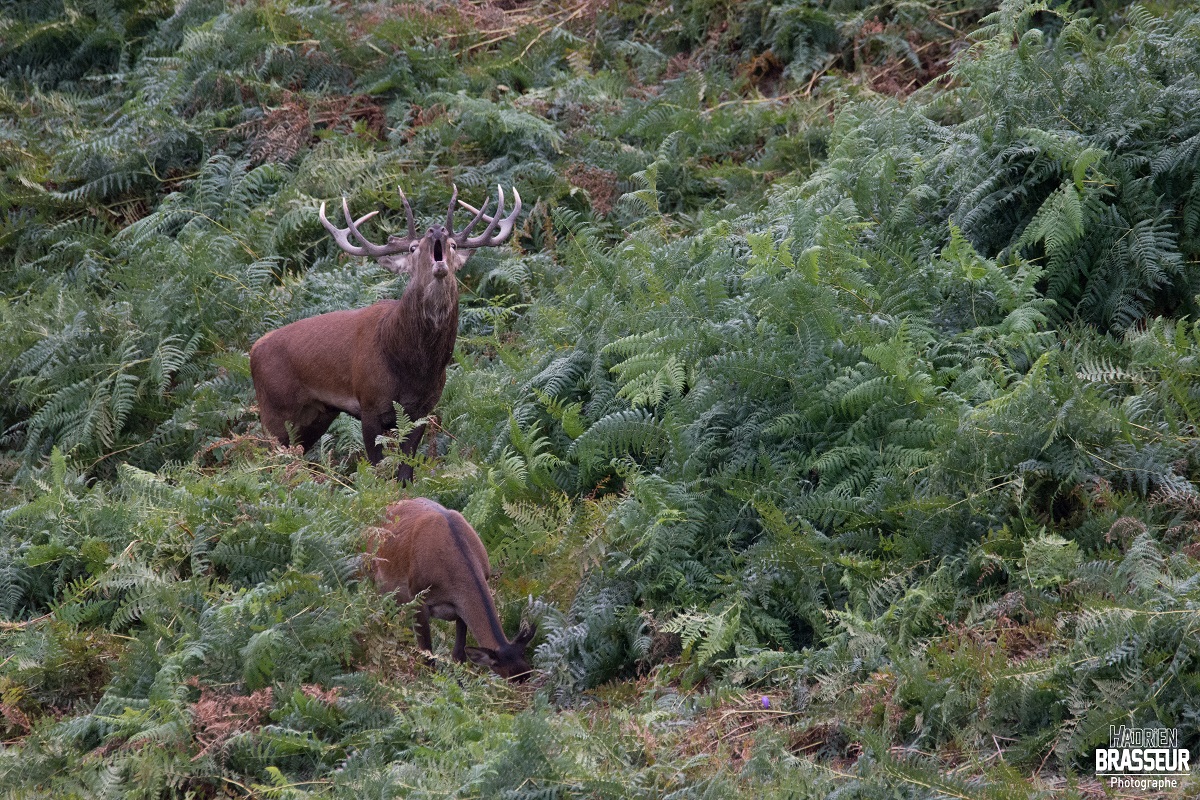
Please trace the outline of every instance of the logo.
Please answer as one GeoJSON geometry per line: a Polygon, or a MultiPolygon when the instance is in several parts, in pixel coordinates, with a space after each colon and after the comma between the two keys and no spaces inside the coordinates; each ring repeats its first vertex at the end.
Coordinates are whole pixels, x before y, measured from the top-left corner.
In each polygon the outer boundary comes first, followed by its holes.
{"type": "Polygon", "coordinates": [[[1132,728],[1122,725],[1110,726],[1109,747],[1095,749],[1095,769],[1097,777],[1107,777],[1109,788],[1138,789],[1166,789],[1179,788],[1183,779],[1191,773],[1189,749],[1179,747],[1178,728],[1132,728]]]}

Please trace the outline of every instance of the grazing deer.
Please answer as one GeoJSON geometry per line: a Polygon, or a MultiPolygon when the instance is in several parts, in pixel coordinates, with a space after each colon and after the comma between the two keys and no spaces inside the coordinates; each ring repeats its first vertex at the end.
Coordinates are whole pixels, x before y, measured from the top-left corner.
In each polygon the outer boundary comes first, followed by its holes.
{"type": "MultiPolygon", "coordinates": [[[[266,431],[285,444],[289,442],[289,424],[302,448],[309,450],[342,411],[361,420],[366,455],[373,465],[383,458],[377,438],[397,424],[393,403],[398,403],[410,419],[417,420],[431,412],[442,394],[458,331],[458,288],[456,274],[476,248],[499,246],[509,237],[521,208],[520,194],[514,189],[513,212],[504,218],[504,192],[500,188],[497,215],[487,216],[487,201],[480,210],[459,201],[456,186],[443,225],[431,226],[423,236],[418,236],[412,211],[402,190],[400,196],[407,216],[408,236],[390,235],[384,245],[372,244],[358,228],[378,211],[353,220],[345,197],[342,206],[348,228],[338,229],[326,218],[324,202],[319,209],[320,220],[342,250],[352,255],[374,257],[383,268],[411,276],[400,300],[383,300],[365,308],[332,312],[294,322],[264,335],[251,347],[250,366],[261,418],[266,431]],[[455,233],[452,224],[457,202],[476,215],[464,230],[455,233]],[[479,236],[468,235],[482,218],[487,226],[479,236]]],[[[419,445],[425,426],[419,426],[403,442],[402,451],[411,457],[419,445]]],[[[403,463],[396,476],[404,483],[412,479],[412,466],[403,463]]]]}
{"type": "Polygon", "coordinates": [[[384,526],[371,529],[367,545],[374,556],[368,571],[381,591],[395,594],[400,602],[409,602],[422,591],[426,591],[424,606],[419,609],[416,626],[419,646],[432,653],[430,617],[456,621],[456,635],[452,656],[457,662],[465,659],[490,668],[506,680],[525,681],[532,670],[524,653],[537,628],[524,625],[512,643],[505,638],[487,583],[490,573],[488,554],[477,533],[458,511],[449,510],[429,499],[414,498],[388,506],[384,526]],[[466,647],[466,634],[469,629],[480,647],[466,647]]]}

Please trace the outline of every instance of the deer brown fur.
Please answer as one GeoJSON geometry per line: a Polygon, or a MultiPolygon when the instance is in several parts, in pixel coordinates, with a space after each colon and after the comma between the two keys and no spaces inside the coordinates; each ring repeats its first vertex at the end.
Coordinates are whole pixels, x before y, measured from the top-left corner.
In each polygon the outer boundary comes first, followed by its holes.
{"type": "Polygon", "coordinates": [[[523,625],[517,637],[510,643],[502,629],[487,582],[491,573],[487,551],[476,532],[461,514],[426,498],[415,498],[392,504],[386,511],[384,526],[371,529],[367,546],[373,557],[369,572],[381,592],[394,593],[400,602],[409,602],[422,591],[427,592],[417,618],[418,645],[432,653],[430,618],[456,621],[456,636],[452,655],[455,661],[469,660],[488,667],[508,680],[526,680],[531,669],[524,653],[537,628],[523,625]],[[468,629],[480,647],[466,647],[466,634],[468,629]]]}
{"type": "MultiPolygon", "coordinates": [[[[462,232],[452,230],[457,192],[456,188],[443,225],[435,225],[418,238],[411,210],[401,191],[408,223],[407,237],[389,236],[386,245],[373,245],[358,229],[376,211],[354,221],[344,198],[343,209],[348,227],[342,230],[329,223],[322,203],[319,217],[342,249],[353,255],[368,255],[393,272],[411,274],[401,299],[380,301],[364,309],[337,311],[293,322],[261,337],[251,348],[250,365],[262,423],[270,435],[287,444],[292,435],[305,450],[311,448],[341,412],[361,419],[365,453],[373,464],[383,459],[378,437],[396,426],[395,402],[414,421],[431,413],[443,390],[458,331],[458,288],[456,274],[476,248],[501,245],[509,236],[522,202],[514,190],[515,210],[503,219],[504,197],[502,190],[495,218],[465,203],[459,203],[476,215],[462,232]],[[468,235],[481,218],[488,224],[484,232],[475,238],[468,235]]],[[[419,425],[400,446],[406,455],[414,455],[425,430],[419,425]]],[[[397,473],[401,481],[412,480],[412,467],[404,463],[397,473]]]]}

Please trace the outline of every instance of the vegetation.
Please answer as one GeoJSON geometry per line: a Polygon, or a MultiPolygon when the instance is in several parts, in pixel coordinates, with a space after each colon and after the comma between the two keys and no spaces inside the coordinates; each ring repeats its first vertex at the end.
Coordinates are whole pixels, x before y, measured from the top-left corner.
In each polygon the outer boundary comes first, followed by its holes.
{"type": "Polygon", "coordinates": [[[965,0],[875,5],[857,0],[415,3],[314,0],[36,0],[0,10],[0,656],[0,788],[8,798],[419,797],[1081,797],[1101,794],[1090,760],[1113,724],[1177,727],[1184,747],[1200,747],[1200,321],[1200,11],[1176,5],[965,0]],[[356,421],[341,417],[309,458],[266,440],[255,412],[246,351],[257,336],[291,320],[398,295],[403,280],[337,250],[317,221],[317,204],[343,196],[401,226],[398,184],[426,216],[444,207],[452,181],[476,204],[498,184],[517,186],[529,206],[510,247],[478,253],[465,270],[459,348],[415,486],[395,485],[396,441],[377,470],[365,465],[356,421]],[[443,658],[431,669],[414,651],[410,613],[358,578],[362,534],[390,501],[424,494],[462,511],[490,547],[503,623],[539,621],[534,686],[524,690],[443,658]]]}

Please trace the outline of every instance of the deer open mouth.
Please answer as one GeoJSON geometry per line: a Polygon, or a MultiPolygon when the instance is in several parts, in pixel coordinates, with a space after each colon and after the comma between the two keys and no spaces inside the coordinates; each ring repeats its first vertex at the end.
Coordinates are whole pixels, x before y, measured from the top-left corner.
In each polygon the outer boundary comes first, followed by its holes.
{"type": "Polygon", "coordinates": [[[436,239],[433,244],[433,260],[436,262],[440,262],[444,260],[443,242],[439,239],[436,239]]]}

